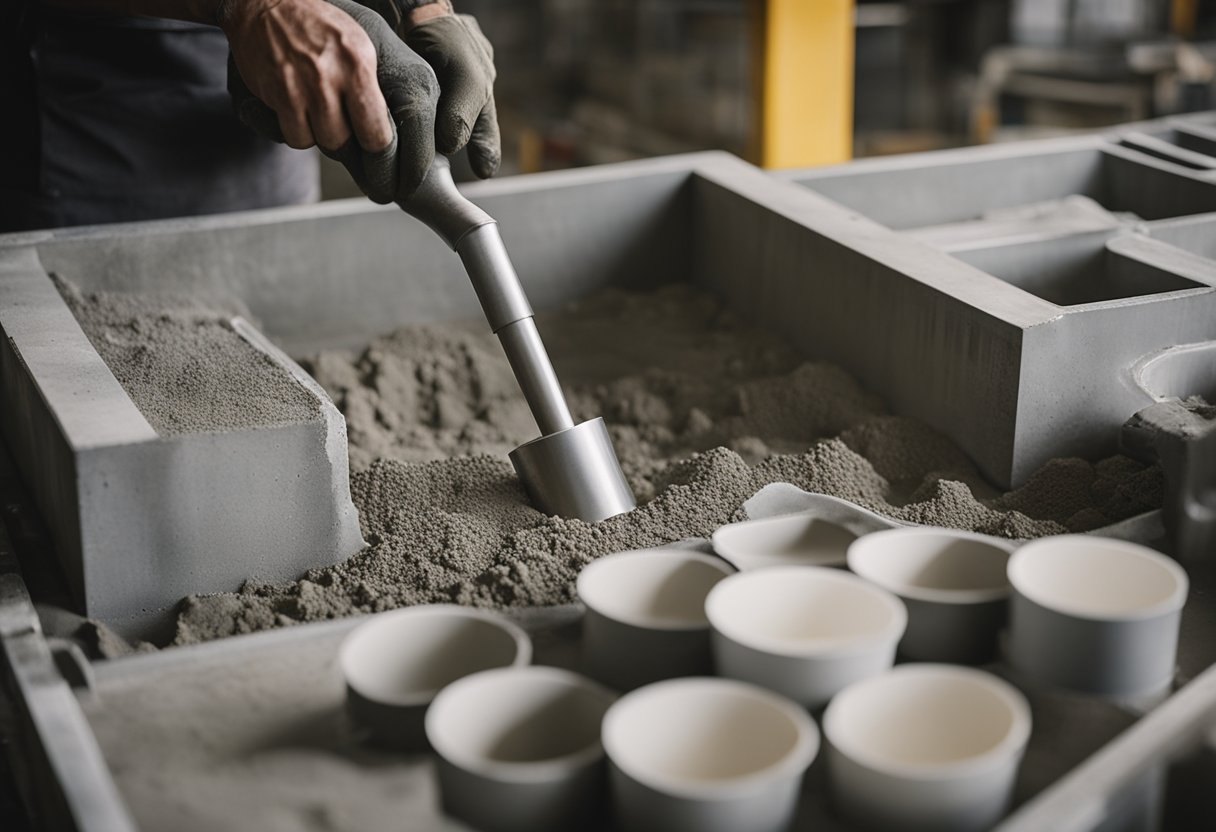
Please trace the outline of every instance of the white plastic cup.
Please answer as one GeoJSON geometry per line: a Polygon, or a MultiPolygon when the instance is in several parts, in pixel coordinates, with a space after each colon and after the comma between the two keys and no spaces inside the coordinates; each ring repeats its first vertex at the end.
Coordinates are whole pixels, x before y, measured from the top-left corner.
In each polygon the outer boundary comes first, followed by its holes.
{"type": "Polygon", "coordinates": [[[1015,547],[983,535],[946,529],[909,527],[876,532],[857,539],[848,549],[848,565],[854,573],[898,595],[904,603],[908,614],[907,629],[899,645],[899,653],[907,660],[975,664],[991,661],[996,652],[998,634],[1006,622],[1011,589],[1007,573],[1008,560],[1015,547]]]}
{"type": "Polygon", "coordinates": [[[1012,557],[1007,571],[1015,591],[1011,607],[1008,658],[1011,666],[1031,683],[1118,699],[1135,699],[1167,692],[1173,681],[1181,613],[1187,597],[1188,581],[1185,571],[1174,561],[1146,547],[1134,543],[1084,535],[1067,535],[1040,539],[1023,546],[1012,557]]]}
{"type": "Polygon", "coordinates": [[[426,735],[439,758],[438,769],[442,803],[446,812],[476,828],[490,832],[542,832],[583,828],[603,812],[604,752],[600,737],[602,719],[615,697],[611,692],[579,674],[547,666],[484,671],[461,679],[439,692],[426,716],[426,735]]]}
{"type": "Polygon", "coordinates": [[[825,711],[823,725],[827,744],[828,782],[837,814],[853,825],[863,829],[938,832],[970,832],[991,828],[1009,809],[1019,767],[1031,730],[1031,714],[1026,700],[1014,687],[992,675],[976,669],[936,664],[907,664],[854,684],[837,695],[825,711]]]}
{"type": "Polygon", "coordinates": [[[851,683],[884,671],[893,664],[897,644],[906,628],[907,614],[901,601],[889,592],[847,572],[824,567],[794,566],[769,568],[732,575],[715,586],[706,600],[706,612],[713,629],[714,660],[719,675],[752,682],[780,693],[810,708],[818,708],[851,683]]]}
{"type": "Polygon", "coordinates": [[[688,678],[659,682],[623,696],[608,712],[603,723],[603,742],[608,756],[611,797],[618,827],[636,832],[773,832],[787,828],[794,817],[803,776],[819,750],[819,731],[807,713],[795,703],[753,685],[726,679],[688,678]]]}
{"type": "Polygon", "coordinates": [[[487,611],[453,605],[429,605],[404,608],[376,615],[354,629],[344,640],[339,652],[339,663],[346,682],[348,713],[361,737],[372,744],[408,751],[427,750],[423,716],[432,700],[442,687],[471,673],[499,667],[528,665],[532,657],[531,643],[525,631],[503,617],[487,611]]]}
{"type": "Polygon", "coordinates": [[[705,598],[714,585],[735,571],[721,559],[690,550],[658,548],[623,552],[605,556],[587,565],[577,577],[577,593],[586,608],[582,626],[583,667],[590,676],[616,689],[626,691],[659,680],[682,676],[707,675],[712,672],[709,624],[705,614],[705,598]]]}

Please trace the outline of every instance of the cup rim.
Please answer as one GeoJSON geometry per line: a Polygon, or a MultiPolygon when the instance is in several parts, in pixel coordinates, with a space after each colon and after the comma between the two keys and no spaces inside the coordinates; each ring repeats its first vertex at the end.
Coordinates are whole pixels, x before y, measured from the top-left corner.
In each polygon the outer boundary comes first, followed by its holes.
{"type": "Polygon", "coordinates": [[[1010,559],[1007,569],[1011,584],[1016,593],[1045,609],[1077,619],[1107,623],[1144,621],[1180,611],[1185,605],[1189,590],[1189,578],[1185,570],[1173,559],[1144,545],[1118,539],[1080,534],[1068,534],[1044,537],[1026,544],[1018,549],[1010,559]],[[1098,541],[1104,547],[1114,549],[1152,564],[1164,570],[1174,579],[1174,586],[1169,596],[1148,607],[1125,612],[1104,613],[1078,608],[1070,604],[1047,599],[1028,586],[1023,571],[1028,568],[1025,564],[1032,558],[1061,545],[1068,546],[1081,541],[1098,541]]]}
{"type": "Polygon", "coordinates": [[[903,637],[907,627],[907,609],[901,600],[893,593],[856,575],[836,568],[805,565],[788,565],[767,567],[738,573],[722,580],[712,588],[706,599],[706,613],[712,629],[723,637],[743,646],[771,655],[790,658],[831,658],[854,655],[889,644],[893,646],[903,637]],[[885,605],[891,614],[890,622],[879,632],[854,635],[820,644],[811,643],[800,647],[792,645],[786,641],[739,631],[733,623],[724,621],[718,607],[724,594],[730,590],[732,584],[775,577],[779,573],[805,575],[811,573],[824,580],[847,584],[871,594],[885,605]]]}
{"type": "Polygon", "coordinates": [[[463,687],[484,682],[495,676],[528,676],[562,683],[571,688],[580,688],[603,698],[606,704],[605,713],[615,702],[618,696],[607,688],[576,672],[557,667],[529,665],[498,668],[478,672],[461,678],[443,688],[428,708],[424,720],[424,727],[427,739],[435,753],[445,761],[466,771],[496,781],[526,784],[551,781],[556,778],[593,764],[605,754],[602,738],[602,728],[593,741],[575,751],[542,760],[523,762],[498,761],[454,750],[441,740],[435,726],[444,716],[444,703],[463,687]]]}
{"type": "Polygon", "coordinates": [[[1019,757],[1024,751],[1032,732],[1032,714],[1028,700],[1017,688],[994,674],[974,668],[942,663],[918,663],[900,664],[879,674],[855,682],[834,697],[825,710],[823,717],[823,732],[830,746],[857,764],[883,774],[910,780],[927,781],[949,780],[960,775],[969,776],[985,773],[1019,757]],[[964,677],[978,682],[1004,702],[1012,712],[1012,726],[997,743],[979,754],[944,763],[915,764],[886,759],[846,742],[840,742],[836,725],[843,702],[848,702],[848,693],[890,681],[891,677],[912,674],[964,677]]]}
{"type": "Polygon", "coordinates": [[[738,570],[722,558],[695,550],[672,547],[653,547],[612,553],[593,560],[580,571],[576,579],[576,595],[586,608],[609,620],[641,629],[674,632],[687,632],[706,631],[711,627],[709,622],[648,621],[631,615],[619,615],[612,611],[606,610],[594,600],[588,588],[600,572],[622,562],[634,560],[661,558],[697,562],[721,571],[724,580],[736,574],[738,570]]]}
{"type": "Polygon", "coordinates": [[[901,597],[925,602],[958,605],[991,603],[1008,599],[1014,589],[1008,579],[1004,587],[966,589],[955,589],[920,587],[894,581],[876,572],[868,562],[867,550],[888,536],[915,537],[946,537],[977,542],[1005,552],[1008,560],[1018,548],[1018,544],[1010,539],[1007,544],[990,536],[968,531],[934,527],[903,527],[873,532],[859,537],[849,546],[847,557],[848,568],[855,574],[892,592],[901,597]]]}
{"type": "Polygon", "coordinates": [[[627,776],[639,783],[662,793],[683,798],[711,801],[721,801],[743,796],[763,786],[788,776],[799,776],[809,767],[818,754],[821,746],[820,730],[805,708],[784,696],[754,684],[722,677],[701,676],[670,679],[646,685],[620,697],[605,714],[601,732],[602,741],[607,758],[627,776]],[[625,708],[640,699],[669,688],[706,686],[734,690],[761,701],[788,717],[794,726],[797,736],[793,746],[777,760],[762,768],[735,778],[702,782],[673,777],[659,772],[639,772],[634,766],[620,762],[619,745],[612,729],[621,718],[625,708]]]}
{"type": "Polygon", "coordinates": [[[369,693],[355,681],[352,669],[352,654],[357,644],[371,633],[401,625],[402,621],[440,616],[480,621],[496,627],[511,637],[515,647],[515,654],[510,664],[497,669],[508,669],[528,666],[532,657],[531,639],[522,628],[502,615],[488,610],[454,604],[428,604],[401,608],[371,615],[352,629],[343,639],[338,652],[338,664],[347,688],[366,701],[379,705],[404,709],[426,705],[432,701],[444,686],[419,690],[388,698],[369,693]]]}

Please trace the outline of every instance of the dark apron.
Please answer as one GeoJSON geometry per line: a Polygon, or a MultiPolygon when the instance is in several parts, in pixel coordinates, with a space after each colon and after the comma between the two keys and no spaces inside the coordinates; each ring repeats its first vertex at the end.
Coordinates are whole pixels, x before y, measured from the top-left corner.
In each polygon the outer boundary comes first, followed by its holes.
{"type": "Polygon", "coordinates": [[[297,151],[259,137],[240,124],[232,112],[226,88],[227,41],[215,27],[146,18],[88,18],[46,14],[31,27],[29,96],[23,116],[19,105],[10,143],[16,150],[0,160],[9,170],[0,175],[0,231],[204,214],[309,202],[319,198],[318,162],[314,151],[297,151]]]}

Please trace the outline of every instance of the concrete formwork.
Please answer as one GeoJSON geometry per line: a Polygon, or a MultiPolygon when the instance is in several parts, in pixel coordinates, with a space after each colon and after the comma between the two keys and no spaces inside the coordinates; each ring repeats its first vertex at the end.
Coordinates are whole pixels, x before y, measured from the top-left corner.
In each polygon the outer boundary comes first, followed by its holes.
{"type": "MultiPolygon", "coordinates": [[[[1035,297],[1040,320],[1019,322],[1016,381],[1007,375],[998,381],[1012,410],[999,431],[1002,443],[980,452],[963,437],[959,441],[1001,485],[1017,485],[1052,456],[1093,456],[1115,451],[1123,422],[1153,399],[1131,380],[1131,369],[1147,356],[1176,344],[1216,339],[1216,162],[1206,115],[1131,126],[1100,135],[909,155],[778,174],[896,232],[907,243],[927,243],[951,260],[968,265],[1004,283],[1000,297],[1035,297]],[[1035,212],[1015,209],[1055,202],[1035,212]]],[[[937,418],[906,408],[941,427],[937,418]]]]}
{"type": "MultiPolygon", "coordinates": [[[[1093,259],[1117,263],[1119,291],[1067,307],[989,270],[982,246],[959,256],[902,234],[793,182],[773,178],[727,154],[707,153],[477,183],[465,192],[495,217],[535,308],[552,307],[606,285],[645,287],[684,279],[714,290],[744,314],[783,334],[811,356],[839,362],[902,413],[921,418],[954,438],[995,483],[1014,484],[1052,455],[1111,451],[1123,420],[1145,403],[1119,374],[1138,357],[1168,345],[1216,338],[1216,263],[1162,240],[1128,235],[1121,222],[1091,231],[1078,249],[1034,248],[1034,256],[1058,266],[1060,286],[1094,287],[1093,259]]],[[[480,307],[456,257],[427,229],[393,209],[354,201],[190,219],[0,236],[0,324],[5,332],[2,406],[7,438],[54,531],[87,612],[115,621],[195,591],[233,590],[243,577],[280,578],[344,556],[357,544],[345,489],[345,456],[336,456],[335,410],[325,401],[326,421],[272,435],[260,432],[157,438],[88,344],[46,278],[46,272],[64,273],[86,290],[223,293],[242,299],[267,335],[291,354],[366,343],[372,336],[412,322],[478,318],[480,307]],[[266,500],[276,501],[286,519],[267,522],[266,500]],[[39,292],[37,325],[22,293],[39,292]],[[233,492],[233,481],[250,483],[251,492],[233,492]]],[[[1216,187],[1161,166],[1132,169],[1124,147],[1112,154],[1088,140],[1021,153],[998,148],[998,160],[1046,155],[1062,167],[1034,178],[1033,196],[1082,189],[1129,206],[1139,182],[1164,182],[1188,210],[1216,210],[1216,187]]],[[[888,164],[912,177],[923,166],[906,161],[855,164],[859,175],[888,164]]],[[[1165,194],[1146,205],[1149,214],[1171,214],[1165,194]]],[[[888,202],[911,202],[909,186],[892,187],[888,202]]],[[[945,223],[965,215],[938,210],[927,221],[945,223]]],[[[982,155],[951,157],[985,169],[982,155]]],[[[992,182],[1020,180],[1007,171],[992,182]]]]}

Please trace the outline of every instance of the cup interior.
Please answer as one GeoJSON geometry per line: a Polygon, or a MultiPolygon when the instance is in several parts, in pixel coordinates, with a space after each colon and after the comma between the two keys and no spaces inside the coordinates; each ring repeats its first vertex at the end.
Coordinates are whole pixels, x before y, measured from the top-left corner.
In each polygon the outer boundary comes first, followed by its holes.
{"type": "Polygon", "coordinates": [[[1146,547],[1127,542],[1083,535],[1068,535],[1038,540],[1019,549],[1010,560],[1009,577],[1020,594],[1045,607],[1068,614],[1103,619],[1137,619],[1179,610],[1186,599],[1188,583],[1185,571],[1174,561],[1146,547]]]}
{"type": "Polygon", "coordinates": [[[838,751],[875,770],[912,776],[948,775],[962,768],[973,770],[990,762],[1002,761],[1020,752],[1030,733],[1030,710],[1024,698],[1007,683],[982,671],[943,665],[905,665],[852,685],[836,696],[824,714],[824,729],[828,739],[838,751]]]}
{"type": "Polygon", "coordinates": [[[877,642],[898,641],[906,625],[906,612],[902,603],[888,592],[845,572],[821,567],[776,567],[732,575],[713,589],[706,603],[707,614],[714,628],[723,635],[747,646],[779,653],[812,654],[867,647],[877,642]]]}
{"type": "Polygon", "coordinates": [[[997,600],[1008,595],[1010,587],[1007,568],[1012,549],[967,533],[948,530],[910,528],[876,532],[860,538],[849,547],[848,565],[858,575],[903,596],[928,601],[963,603],[997,600]]]}
{"type": "Polygon", "coordinates": [[[609,692],[577,674],[553,668],[531,667],[489,671],[471,675],[443,690],[432,705],[426,717],[427,735],[436,751],[449,760],[470,770],[503,775],[525,767],[597,756],[601,751],[600,724],[614,697],[609,692]]]}
{"type": "Polygon", "coordinates": [[[714,550],[742,569],[751,569],[774,565],[798,564],[811,565],[834,565],[843,563],[849,546],[858,537],[846,529],[823,518],[807,514],[797,514],[731,524],[720,529],[713,536],[714,550]]]}
{"type": "Polygon", "coordinates": [[[347,683],[363,697],[380,703],[407,706],[429,702],[441,688],[471,673],[530,661],[530,644],[524,632],[509,622],[487,612],[451,606],[430,606],[404,609],[381,615],[356,628],[347,638],[341,649],[340,662],[347,683]]]}
{"type": "Polygon", "coordinates": [[[577,591],[584,604],[609,618],[639,627],[665,629],[708,627],[705,611],[705,599],[711,589],[734,570],[717,558],[691,551],[667,549],[651,549],[618,553],[598,559],[583,569],[578,578],[577,591]]]}
{"type": "Polygon", "coordinates": [[[635,780],[665,792],[715,794],[722,787],[750,782],[762,778],[779,778],[804,769],[818,752],[818,731],[805,712],[794,704],[751,685],[723,679],[693,678],[656,683],[623,697],[607,714],[604,723],[604,745],[613,762],[635,780]]]}

